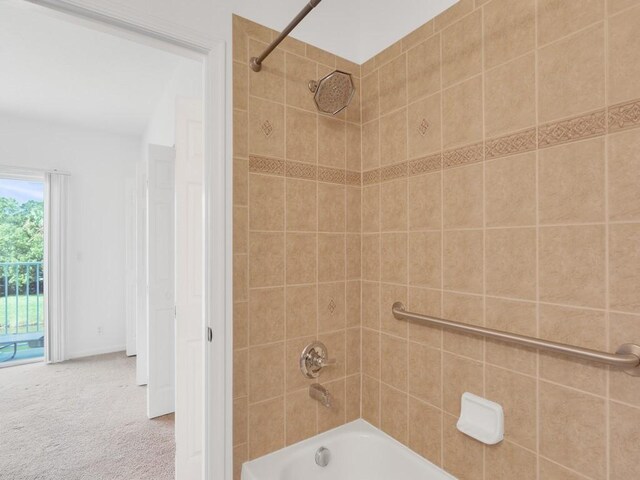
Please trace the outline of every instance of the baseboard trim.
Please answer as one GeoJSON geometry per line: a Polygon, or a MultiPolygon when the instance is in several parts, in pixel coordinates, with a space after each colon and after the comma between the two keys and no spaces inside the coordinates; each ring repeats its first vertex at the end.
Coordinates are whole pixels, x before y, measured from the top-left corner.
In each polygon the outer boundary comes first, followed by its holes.
{"type": "Polygon", "coordinates": [[[14,361],[9,361],[5,363],[0,363],[0,369],[23,365],[25,365],[37,363],[45,363],[45,360],[43,356],[39,358],[26,359],[14,361]]]}
{"type": "Polygon", "coordinates": [[[97,349],[75,352],[71,352],[68,354],[66,359],[68,360],[87,357],[92,356],[105,354],[119,352],[125,352],[126,348],[125,344],[120,344],[120,345],[105,347],[97,349]]]}

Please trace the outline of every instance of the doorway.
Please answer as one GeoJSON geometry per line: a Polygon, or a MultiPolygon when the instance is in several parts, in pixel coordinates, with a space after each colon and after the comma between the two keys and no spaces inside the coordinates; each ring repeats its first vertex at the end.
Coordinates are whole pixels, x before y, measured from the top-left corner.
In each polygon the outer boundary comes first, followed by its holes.
{"type": "MultiPolygon", "coordinates": [[[[66,345],[62,366],[69,360],[124,351],[126,345],[135,362],[146,353],[146,377],[141,390],[171,398],[161,409],[150,409],[151,397],[147,397],[147,415],[171,414],[176,405],[177,469],[183,460],[189,473],[178,478],[201,478],[204,471],[205,378],[204,367],[204,326],[205,278],[202,264],[204,260],[204,163],[203,134],[189,128],[178,134],[178,99],[194,100],[181,89],[180,73],[172,74],[149,112],[144,132],[133,134],[119,130],[136,129],[136,112],[111,110],[119,102],[114,87],[124,91],[140,79],[148,82],[132,94],[129,89],[127,101],[141,113],[168,63],[159,58],[168,53],[180,59],[176,63],[195,62],[198,66],[199,89],[197,124],[203,126],[203,59],[201,55],[164,45],[155,52],[141,52],[144,42],[137,38],[133,44],[119,50],[105,47],[106,43],[82,40],[41,27],[34,30],[54,39],[43,47],[44,41],[39,38],[40,61],[25,62],[43,71],[55,64],[55,57],[42,52],[59,41],[66,43],[64,69],[53,70],[46,78],[49,84],[34,94],[25,95],[30,83],[22,81],[18,96],[33,103],[29,107],[73,106],[75,110],[66,109],[59,123],[55,111],[42,112],[37,122],[24,119],[34,111],[24,107],[22,118],[14,118],[12,112],[0,111],[0,123],[19,140],[35,132],[51,131],[49,138],[33,141],[25,155],[17,149],[4,157],[18,160],[13,165],[47,169],[62,168],[71,173],[69,227],[67,249],[69,286],[61,341],[66,345]],[[163,198],[162,210],[153,205],[150,189],[152,167],[148,155],[152,144],[174,152],[173,166],[159,172],[157,185],[173,184],[174,199],[163,198]],[[78,45],[103,47],[103,52],[119,51],[122,55],[100,59],[93,51],[85,55],[84,67],[102,63],[103,69],[83,83],[73,70],[72,50],[78,45]],[[176,267],[187,265],[188,269],[162,278],[167,293],[186,283],[193,289],[184,296],[185,318],[176,299],[167,303],[167,297],[152,291],[161,261],[176,267]],[[141,74],[132,61],[128,77],[118,78],[118,61],[134,52],[139,63],[155,64],[156,69],[141,74]],[[179,224],[198,229],[185,238],[177,239],[176,222],[164,208],[175,208],[177,213],[188,210],[192,217],[179,224]],[[47,100],[60,100],[51,89],[66,79],[73,82],[71,101],[37,101],[37,95],[48,91],[47,100]],[[131,341],[140,331],[126,324],[125,318],[140,318],[143,329],[140,337],[131,341]],[[174,241],[159,244],[167,235],[153,235],[150,229],[158,223],[174,241]],[[176,249],[171,244],[187,241],[191,258],[183,262],[181,256],[188,248],[176,249]],[[86,85],[100,91],[99,101],[91,104],[86,85]],[[181,362],[171,354],[175,351],[187,352],[192,356],[181,362]],[[189,181],[196,179],[200,190],[179,183],[180,178],[189,181]],[[133,248],[124,244],[127,229],[134,237],[133,248]],[[133,283],[127,277],[129,266],[138,269],[133,283]],[[161,316],[154,298],[163,300],[161,316]],[[173,180],[165,174],[172,168],[175,172],[173,180]],[[181,172],[181,157],[189,170],[181,172]],[[189,282],[182,282],[179,275],[189,275],[189,282]],[[193,169],[193,158],[199,161],[198,171],[193,169]],[[101,206],[91,202],[98,198],[105,200],[101,206]],[[186,154],[181,156],[181,145],[187,145],[186,154]],[[189,388],[174,389],[181,382],[189,388]],[[186,428],[177,428],[184,418],[186,428]],[[183,444],[186,451],[182,456],[179,452],[183,444]],[[129,228],[122,219],[128,215],[129,228]],[[101,108],[106,109],[106,114],[98,115],[101,108]],[[120,260],[112,255],[117,249],[120,260]],[[193,316],[194,305],[200,312],[193,316]],[[190,378],[181,380],[181,372],[190,378]],[[104,143],[96,143],[101,135],[104,143]],[[183,341],[181,349],[175,341],[183,341]]],[[[20,5],[33,18],[38,18],[37,10],[52,19],[82,27],[85,35],[94,26],[91,22],[17,2],[7,2],[20,5]]],[[[0,153],[6,153],[9,146],[7,142],[0,147],[0,153]]],[[[98,27],[97,31],[104,36],[108,28],[98,27]]],[[[12,30],[2,26],[5,36],[12,30]]],[[[128,33],[118,38],[134,36],[128,33]]]]}
{"type": "Polygon", "coordinates": [[[19,178],[0,175],[0,367],[15,365],[43,360],[45,356],[45,324],[44,245],[45,241],[44,220],[44,184],[42,179],[19,178]]]}

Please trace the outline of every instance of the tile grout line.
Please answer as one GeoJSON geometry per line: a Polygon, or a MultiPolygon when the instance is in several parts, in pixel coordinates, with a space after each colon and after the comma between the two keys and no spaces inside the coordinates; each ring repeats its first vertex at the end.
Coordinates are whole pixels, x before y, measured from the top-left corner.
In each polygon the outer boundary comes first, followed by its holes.
{"type": "MultiPolygon", "coordinates": [[[[444,130],[443,125],[444,109],[443,66],[443,37],[442,32],[438,32],[439,38],[439,77],[440,119],[441,123],[440,132],[440,190],[439,194],[440,214],[440,235],[441,239],[440,264],[440,285],[441,289],[440,298],[440,315],[442,315],[444,307],[444,253],[445,249],[444,228],[444,176],[442,152],[444,148],[444,130]]],[[[439,337],[440,343],[440,396],[442,404],[440,414],[440,463],[445,469],[445,445],[444,384],[444,332],[441,328],[439,337]]]]}
{"type": "MultiPolygon", "coordinates": [[[[609,263],[610,249],[610,234],[609,185],[609,135],[604,135],[604,197],[605,231],[605,259],[604,263],[605,271],[605,303],[606,313],[605,320],[606,330],[605,334],[606,344],[606,350],[610,349],[611,316],[610,307],[611,309],[610,292],[610,267],[609,263]]],[[[605,403],[605,474],[607,479],[611,479],[611,435],[610,431],[611,417],[610,384],[611,386],[611,368],[607,368],[606,373],[605,394],[606,398],[605,403]]],[[[609,88],[610,84],[609,71],[609,40],[610,20],[608,14],[608,8],[610,0],[603,0],[604,18],[604,94],[606,110],[607,127],[608,127],[609,109],[609,88]]]]}
{"type": "MultiPolygon", "coordinates": [[[[536,336],[540,336],[540,269],[539,265],[540,257],[540,229],[539,220],[540,216],[539,207],[539,149],[536,148],[534,155],[535,160],[535,200],[536,258],[535,281],[536,288],[535,293],[535,324],[536,336]]],[[[539,146],[539,126],[540,122],[539,101],[540,97],[539,86],[539,67],[538,26],[539,5],[537,1],[534,6],[534,90],[535,102],[534,107],[535,111],[536,133],[536,147],[539,146]]],[[[538,480],[541,480],[540,449],[540,439],[541,435],[540,428],[541,417],[540,412],[540,355],[536,350],[535,357],[535,387],[536,405],[535,409],[536,421],[536,440],[535,444],[536,454],[536,476],[538,480]]]]}
{"type": "MultiPolygon", "coordinates": [[[[405,192],[405,223],[404,227],[406,231],[405,235],[407,247],[406,252],[406,260],[407,270],[405,279],[406,285],[406,302],[408,305],[409,299],[409,273],[410,269],[409,258],[409,184],[408,177],[404,180],[405,192]]],[[[411,444],[410,437],[411,430],[410,413],[409,382],[410,363],[409,360],[409,325],[406,330],[407,336],[405,345],[406,351],[406,398],[406,422],[407,426],[406,435],[406,445],[411,444]]],[[[405,126],[406,130],[405,143],[405,162],[409,155],[409,96],[408,92],[409,88],[409,68],[408,53],[404,52],[405,58],[405,105],[406,110],[405,115],[405,126]]]]}
{"type": "Polygon", "coordinates": [[[362,66],[360,69],[360,79],[359,83],[360,89],[358,93],[360,98],[359,105],[359,111],[360,123],[359,127],[360,135],[360,161],[359,168],[361,181],[360,187],[360,207],[359,211],[360,219],[360,226],[359,230],[360,242],[360,264],[359,287],[359,319],[360,341],[360,380],[359,417],[364,419],[364,377],[363,358],[364,354],[363,341],[363,253],[363,221],[364,187],[362,184],[363,160],[364,151],[363,144],[362,109],[363,103],[362,82],[362,66]]]}
{"type": "MultiPolygon", "coordinates": [[[[344,241],[344,256],[343,258],[345,266],[344,273],[344,287],[343,291],[344,297],[344,302],[343,306],[344,316],[343,322],[344,334],[343,348],[345,353],[344,358],[344,378],[343,383],[344,387],[343,416],[341,424],[345,424],[347,409],[347,384],[346,380],[347,372],[347,360],[349,356],[348,345],[348,337],[349,333],[347,318],[347,294],[348,270],[349,266],[348,261],[348,230],[347,226],[348,212],[348,198],[346,181],[346,177],[343,195],[344,206],[343,211],[344,219],[343,224],[343,228],[345,232],[344,241]]],[[[344,109],[344,158],[345,172],[347,167],[348,151],[347,124],[347,113],[344,109]]]]}
{"type": "MultiPolygon", "coordinates": [[[[487,241],[486,218],[486,145],[486,75],[485,66],[486,60],[485,23],[485,8],[484,5],[479,9],[481,20],[481,67],[482,75],[481,79],[482,107],[482,128],[483,150],[483,156],[481,164],[482,172],[482,215],[483,247],[482,268],[483,272],[482,319],[482,325],[486,327],[486,306],[487,284],[487,241]]],[[[487,346],[485,339],[481,339],[482,347],[483,397],[488,398],[487,387],[487,364],[486,360],[487,346]]],[[[487,446],[483,444],[483,478],[486,478],[487,460],[487,446]]]]}
{"type": "MultiPolygon", "coordinates": [[[[289,237],[287,217],[286,213],[288,208],[286,166],[285,161],[285,173],[283,181],[284,209],[283,215],[284,229],[284,302],[284,336],[283,361],[284,375],[283,413],[284,425],[283,423],[284,445],[286,446],[289,440],[287,435],[288,419],[287,411],[288,403],[288,389],[289,383],[287,377],[287,370],[286,366],[288,339],[288,332],[287,328],[288,316],[286,305],[288,296],[287,279],[288,272],[287,249],[288,235],[289,237]]],[[[287,106],[287,82],[285,77],[283,88],[284,109],[284,158],[287,159],[289,154],[287,142],[288,126],[287,128],[289,114],[287,106]]],[[[287,70],[287,59],[288,55],[284,53],[283,58],[285,73],[287,70]]]]}
{"type": "MultiPolygon", "coordinates": [[[[544,49],[548,47],[554,46],[573,37],[587,32],[602,23],[603,23],[603,19],[601,19],[594,22],[592,22],[576,30],[574,30],[569,33],[543,44],[539,45],[535,42],[538,49],[544,49]]],[[[604,20],[607,18],[607,13],[605,12],[604,20]]]]}
{"type": "MultiPolygon", "coordinates": [[[[618,220],[608,222],[604,221],[600,222],[576,222],[560,224],[554,223],[543,223],[538,226],[543,229],[565,227],[569,228],[591,226],[605,226],[607,222],[612,225],[636,225],[640,222],[636,220],[618,220]]],[[[514,230],[535,229],[537,224],[523,224],[521,225],[487,226],[486,230],[514,230]]],[[[450,227],[443,229],[448,232],[479,231],[483,227],[450,227]]],[[[421,229],[409,230],[412,233],[431,233],[438,232],[442,229],[427,228],[421,229]]],[[[286,233],[302,235],[311,234],[315,232],[312,230],[290,230],[286,233]]],[[[280,230],[252,229],[252,232],[268,234],[272,233],[283,232],[280,230]]],[[[342,232],[326,230],[320,230],[319,234],[336,235],[342,232]]],[[[389,230],[384,232],[393,234],[404,233],[404,231],[396,230],[389,230]]],[[[234,205],[239,209],[247,209],[247,205],[234,205]]],[[[526,297],[504,297],[506,298],[521,299],[525,301],[526,297]]],[[[319,283],[331,283],[336,281],[326,280],[319,283]]],[[[364,232],[365,235],[374,235],[374,232],[364,232]]],[[[233,255],[246,255],[246,253],[236,253],[233,255]]],[[[584,306],[584,308],[588,308],[599,309],[596,307],[592,307],[584,306]]],[[[628,311],[629,314],[634,314],[634,311],[628,311]]],[[[583,308],[580,304],[574,306],[583,308]]],[[[262,287],[250,287],[253,288],[264,288],[262,287]]],[[[626,312],[620,310],[621,314],[626,312]]],[[[603,307],[599,310],[606,310],[603,307]]],[[[293,179],[308,181],[303,179],[293,179]]],[[[422,285],[416,283],[415,285],[422,285]]]]}
{"type": "MultiPolygon", "coordinates": [[[[314,182],[315,194],[315,202],[316,206],[315,211],[315,260],[316,264],[315,273],[316,296],[315,301],[315,340],[319,338],[320,330],[319,326],[320,294],[319,290],[320,268],[320,252],[319,218],[320,214],[319,193],[318,181],[314,182]]],[[[316,160],[316,165],[320,166],[320,122],[318,113],[314,112],[316,136],[316,150],[315,154],[316,160]]],[[[315,432],[317,435],[319,428],[319,405],[315,403],[313,409],[315,420],[315,432]]],[[[314,64],[316,78],[318,77],[320,67],[318,63],[314,64]]],[[[305,45],[305,53],[308,49],[306,43],[305,45]]]]}
{"type": "MultiPolygon", "coordinates": [[[[595,480],[595,478],[586,476],[585,474],[577,471],[545,456],[541,455],[537,455],[542,459],[544,459],[544,460],[570,472],[574,473],[580,477],[580,479],[589,480],[595,480]]],[[[546,480],[541,478],[540,480],[546,480]]]]}
{"type": "MultiPolygon", "coordinates": [[[[422,290],[442,292],[459,296],[475,297],[480,298],[484,295],[478,292],[437,288],[423,284],[410,284],[409,286],[413,288],[417,288],[422,290]]],[[[556,307],[577,310],[582,310],[590,312],[606,313],[607,309],[580,305],[556,303],[545,301],[541,301],[539,305],[556,307]]],[[[515,303],[532,304],[537,303],[535,299],[531,299],[520,297],[512,297],[490,294],[486,294],[487,298],[491,299],[502,300],[515,303]]],[[[632,312],[616,310],[611,310],[611,313],[624,315],[639,316],[632,312]]],[[[404,284],[386,281],[381,284],[389,286],[404,286],[404,284]]],[[[254,287],[255,290],[273,288],[271,285],[267,287],[254,287]]],[[[338,282],[319,282],[322,284],[329,284],[338,282]]],[[[366,279],[363,281],[371,282],[375,282],[375,280],[366,279]]],[[[367,234],[367,236],[373,236],[376,234],[367,234]]],[[[475,229],[472,231],[479,231],[482,229],[475,229]]],[[[435,231],[429,231],[430,234],[435,231]]],[[[307,284],[298,284],[301,285],[309,285],[307,284]]]]}
{"type": "MultiPolygon", "coordinates": [[[[381,189],[378,189],[377,210],[378,223],[377,228],[378,241],[377,260],[377,279],[378,291],[377,296],[379,300],[378,311],[378,369],[377,373],[378,379],[378,423],[381,430],[383,430],[382,381],[382,322],[381,301],[381,295],[382,291],[381,284],[381,259],[382,255],[381,228],[381,189]]],[[[377,141],[378,165],[382,165],[381,136],[380,120],[381,116],[380,93],[380,68],[376,63],[376,79],[377,83],[376,92],[377,97],[376,101],[377,105],[377,141]]]]}
{"type": "MultiPolygon", "coordinates": [[[[251,262],[250,258],[251,232],[251,197],[250,180],[251,178],[248,158],[251,140],[251,130],[248,126],[250,117],[250,110],[249,91],[250,77],[249,66],[245,63],[245,67],[247,74],[246,96],[247,114],[247,137],[246,141],[247,163],[246,183],[247,187],[247,213],[248,217],[247,222],[247,242],[248,246],[246,268],[246,280],[247,320],[247,356],[245,368],[246,380],[247,384],[246,388],[247,394],[247,423],[246,427],[247,443],[247,458],[252,459],[250,418],[251,418],[249,405],[250,393],[250,362],[251,352],[250,348],[251,342],[251,326],[250,303],[250,280],[251,262]]],[[[249,45],[248,34],[247,36],[245,57],[248,57],[248,49],[249,45]]]]}

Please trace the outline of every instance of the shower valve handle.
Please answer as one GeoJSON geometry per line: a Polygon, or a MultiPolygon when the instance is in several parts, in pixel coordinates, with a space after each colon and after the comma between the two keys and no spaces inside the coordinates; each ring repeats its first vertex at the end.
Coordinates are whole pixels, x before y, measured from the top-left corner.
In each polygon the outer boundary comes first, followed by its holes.
{"type": "Polygon", "coordinates": [[[320,374],[323,368],[336,365],[337,361],[328,357],[327,347],[321,342],[315,341],[305,347],[300,356],[300,369],[303,375],[307,378],[317,378],[320,374]]]}
{"type": "Polygon", "coordinates": [[[333,358],[327,358],[321,357],[316,354],[312,354],[312,360],[314,364],[315,365],[320,368],[326,367],[329,366],[334,366],[337,364],[337,360],[333,358]]]}

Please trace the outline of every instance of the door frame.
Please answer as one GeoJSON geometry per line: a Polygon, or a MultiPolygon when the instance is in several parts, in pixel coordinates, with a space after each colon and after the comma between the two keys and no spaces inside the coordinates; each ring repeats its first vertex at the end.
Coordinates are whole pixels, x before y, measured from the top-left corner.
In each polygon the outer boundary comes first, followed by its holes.
{"type": "Polygon", "coordinates": [[[231,171],[227,164],[227,104],[226,83],[227,73],[226,44],[224,40],[205,39],[194,36],[183,30],[177,34],[176,29],[158,21],[132,22],[123,7],[114,6],[115,2],[107,2],[111,8],[101,8],[76,0],[25,0],[57,11],[66,18],[72,17],[89,28],[100,29],[187,57],[200,60],[203,64],[204,86],[203,98],[204,168],[204,315],[203,336],[209,328],[213,333],[211,341],[206,342],[204,365],[205,375],[205,421],[204,448],[205,456],[203,478],[207,480],[231,480],[233,463],[232,434],[232,328],[230,297],[231,271],[230,249],[231,239],[231,171]]]}

